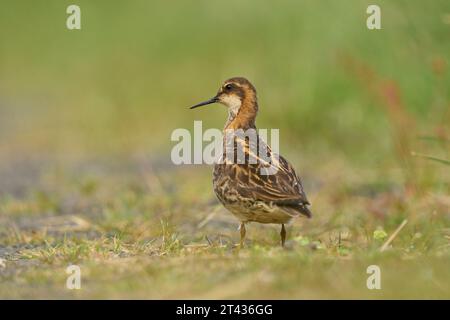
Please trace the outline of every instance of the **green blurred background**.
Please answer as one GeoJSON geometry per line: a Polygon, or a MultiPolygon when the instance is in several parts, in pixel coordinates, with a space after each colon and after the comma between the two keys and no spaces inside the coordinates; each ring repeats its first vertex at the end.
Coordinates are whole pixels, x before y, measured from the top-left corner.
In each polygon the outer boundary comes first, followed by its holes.
{"type": "Polygon", "coordinates": [[[318,155],[322,161],[330,161],[335,155],[365,166],[389,161],[392,145],[386,112],[377,100],[366,91],[365,76],[357,76],[347,61],[359,61],[381,78],[394,81],[398,86],[407,111],[418,120],[423,133],[431,134],[430,130],[449,121],[450,78],[447,66],[450,49],[449,32],[449,1],[378,1],[382,9],[382,30],[372,31],[366,28],[366,9],[371,1],[280,1],[276,3],[252,1],[182,1],[171,3],[164,1],[77,1],[82,13],[82,31],[66,30],[66,8],[72,1],[3,1],[0,16],[0,129],[0,154],[32,151],[47,154],[72,153],[88,155],[130,152],[147,152],[157,155],[170,149],[170,132],[177,127],[192,128],[193,119],[205,120],[204,127],[222,127],[226,116],[224,108],[217,106],[195,112],[187,110],[188,106],[214,94],[223,80],[232,76],[245,76],[253,82],[258,90],[260,103],[259,128],[281,128],[281,151],[318,155]]]}

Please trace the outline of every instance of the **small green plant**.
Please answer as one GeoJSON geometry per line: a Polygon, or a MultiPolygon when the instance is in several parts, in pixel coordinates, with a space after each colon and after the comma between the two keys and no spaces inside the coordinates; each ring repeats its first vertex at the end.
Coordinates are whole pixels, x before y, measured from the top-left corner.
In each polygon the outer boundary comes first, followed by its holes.
{"type": "Polygon", "coordinates": [[[387,233],[382,229],[380,228],[376,230],[373,233],[373,238],[378,241],[382,241],[383,240],[387,237],[387,233]]]}

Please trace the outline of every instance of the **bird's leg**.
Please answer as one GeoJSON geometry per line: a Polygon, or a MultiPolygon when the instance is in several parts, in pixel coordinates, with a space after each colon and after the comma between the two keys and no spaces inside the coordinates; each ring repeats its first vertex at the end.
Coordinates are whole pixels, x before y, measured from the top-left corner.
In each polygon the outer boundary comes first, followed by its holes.
{"type": "Polygon", "coordinates": [[[240,231],[240,238],[241,236],[240,242],[240,246],[243,247],[244,247],[244,242],[246,233],[245,224],[243,221],[240,225],[239,229],[240,231]]]}
{"type": "Polygon", "coordinates": [[[284,224],[282,224],[281,233],[280,231],[281,240],[281,244],[283,248],[285,244],[286,235],[286,232],[284,224]]]}

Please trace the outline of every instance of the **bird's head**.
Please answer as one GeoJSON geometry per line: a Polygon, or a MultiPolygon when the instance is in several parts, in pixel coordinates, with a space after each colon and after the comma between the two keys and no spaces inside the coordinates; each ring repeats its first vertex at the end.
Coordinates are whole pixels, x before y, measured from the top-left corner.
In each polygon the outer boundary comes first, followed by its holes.
{"type": "Polygon", "coordinates": [[[210,99],[192,106],[191,109],[214,103],[219,103],[225,105],[228,109],[231,116],[236,117],[240,111],[243,113],[253,113],[256,117],[257,107],[256,89],[248,80],[242,77],[234,77],[225,81],[215,96],[210,99]]]}

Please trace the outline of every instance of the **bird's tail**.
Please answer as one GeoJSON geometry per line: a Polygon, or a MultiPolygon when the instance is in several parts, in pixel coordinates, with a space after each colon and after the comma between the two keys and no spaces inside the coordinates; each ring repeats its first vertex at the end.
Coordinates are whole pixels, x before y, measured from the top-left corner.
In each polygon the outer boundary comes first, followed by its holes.
{"type": "Polygon", "coordinates": [[[295,204],[283,205],[284,210],[293,216],[297,216],[301,214],[306,216],[306,217],[310,218],[312,217],[312,213],[309,209],[306,204],[302,203],[297,203],[295,204]]]}
{"type": "Polygon", "coordinates": [[[299,210],[301,213],[309,218],[313,217],[312,216],[312,213],[308,207],[307,205],[303,204],[302,203],[299,207],[299,210]]]}

